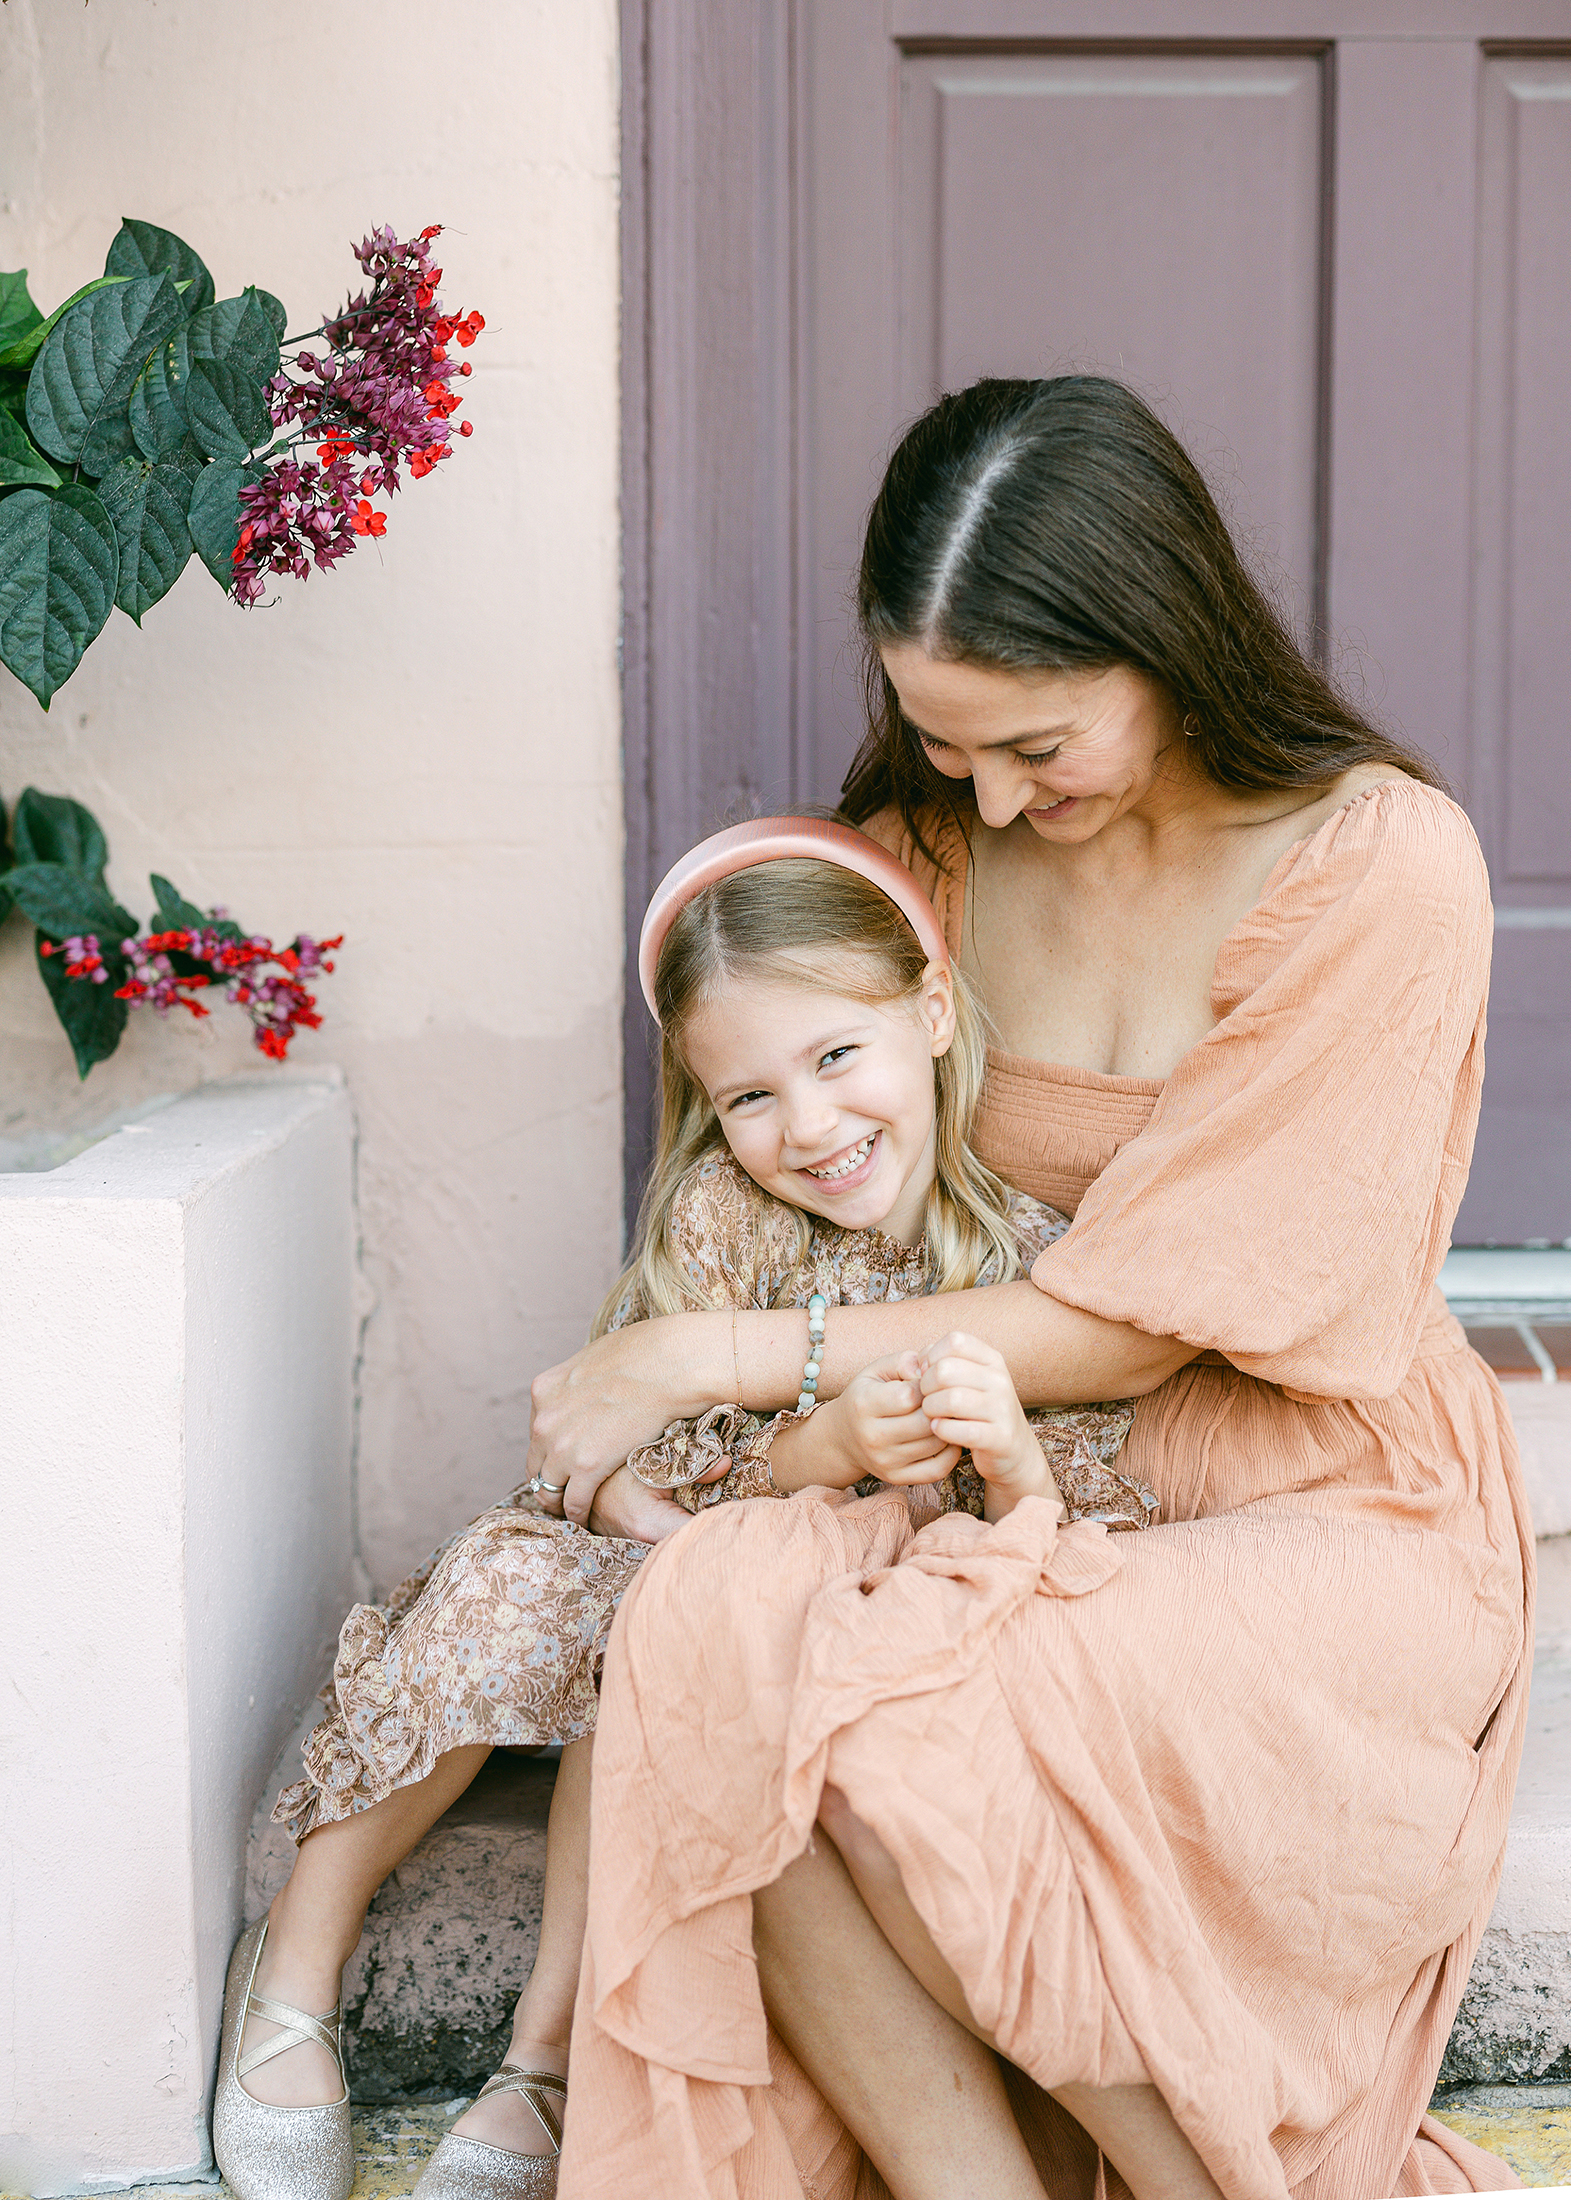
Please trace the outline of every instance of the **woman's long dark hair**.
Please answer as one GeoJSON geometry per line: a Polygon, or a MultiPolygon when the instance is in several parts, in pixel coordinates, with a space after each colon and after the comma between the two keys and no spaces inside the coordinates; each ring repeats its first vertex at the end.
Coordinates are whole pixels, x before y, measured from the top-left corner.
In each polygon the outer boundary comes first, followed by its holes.
{"type": "Polygon", "coordinates": [[[881,645],[916,643],[941,658],[1010,670],[1090,671],[1128,665],[1159,682],[1193,732],[1192,756],[1216,784],[1237,789],[1314,788],[1360,763],[1385,763],[1438,788],[1446,784],[1428,757],[1374,728],[1305,656],[1242,560],[1198,469],[1175,437],[1132,390],[1107,377],[1066,376],[1043,381],[987,379],[943,398],[906,433],[892,457],[867,525],[857,608],[867,648],[869,730],[844,782],[841,811],[855,824],[894,806],[921,842],[920,815],[939,805],[954,811],[961,783],[937,773],[903,714],[877,652],[881,645]]]}

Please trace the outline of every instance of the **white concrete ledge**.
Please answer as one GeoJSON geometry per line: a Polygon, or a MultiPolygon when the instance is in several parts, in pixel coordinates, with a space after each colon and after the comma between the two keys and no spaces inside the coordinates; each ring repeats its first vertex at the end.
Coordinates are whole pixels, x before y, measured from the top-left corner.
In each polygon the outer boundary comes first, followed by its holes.
{"type": "Polygon", "coordinates": [[[258,1789],[323,1664],[352,1589],[350,1486],[354,1250],[351,1116],[340,1078],[333,1071],[302,1080],[273,1074],[202,1088],[48,1172],[0,1175],[0,1593],[7,1682],[0,1719],[0,1964],[11,2028],[0,2040],[0,2186],[42,2196],[107,2190],[208,2169],[207,2102],[227,1952],[241,1915],[246,1830],[258,1789]]]}

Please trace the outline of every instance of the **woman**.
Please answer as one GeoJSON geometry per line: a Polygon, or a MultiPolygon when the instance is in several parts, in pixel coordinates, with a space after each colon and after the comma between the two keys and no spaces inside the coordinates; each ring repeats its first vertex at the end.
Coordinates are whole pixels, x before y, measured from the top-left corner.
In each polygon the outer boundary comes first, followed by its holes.
{"type": "MultiPolygon", "coordinates": [[[[1433,1288],[1469,1162],[1479,1094],[1491,914],[1477,843],[1424,757],[1373,730],[1302,657],[1246,572],[1193,465],[1143,404],[1113,382],[982,383],[940,403],[901,443],[870,520],[858,604],[874,657],[874,727],[846,785],[845,811],[920,869],[999,1034],[977,1145],[999,1174],[1076,1216],[1029,1281],[950,1299],[837,1310],[821,1355],[821,1396],[888,1353],[925,1353],[928,1414],[964,1418],[963,1382],[940,1340],[961,1329],[1000,1351],[1024,1400],[1139,1396],[1126,1462],[1161,1498],[1161,1525],[1097,1551],[1038,1499],[997,1529],[902,1531],[879,1500],[723,1508],[654,1556],[617,1622],[597,1743],[589,1944],[576,2019],[562,2193],[895,2194],[899,2200],[1091,2195],[1101,2148],[1110,2190],[1165,2200],[1344,2200],[1511,2185],[1511,2175],[1423,2114],[1498,1875],[1521,1741],[1533,1553],[1503,1400],[1433,1288]]],[[[675,1316],[600,1342],[537,1381],[531,1461],[576,1517],[617,1514],[614,1464],[668,1421],[735,1394],[761,1410],[794,1396],[803,1348],[799,1315],[675,1316]]]]}

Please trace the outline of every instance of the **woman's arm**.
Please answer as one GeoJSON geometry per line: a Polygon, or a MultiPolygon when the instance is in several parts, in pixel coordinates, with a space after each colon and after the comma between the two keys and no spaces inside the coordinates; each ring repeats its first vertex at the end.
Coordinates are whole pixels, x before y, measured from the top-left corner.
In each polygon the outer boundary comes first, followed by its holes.
{"type": "MultiPolygon", "coordinates": [[[[712,1405],[737,1399],[757,1411],[775,1411],[796,1401],[807,1348],[807,1318],[801,1311],[749,1312],[734,1316],[727,1312],[687,1314],[650,1319],[598,1340],[533,1382],[529,1472],[566,1487],[565,1516],[584,1522],[599,1484],[637,1445],[656,1440],[672,1419],[696,1417],[712,1405]]],[[[1201,1348],[1072,1309],[1024,1280],[979,1290],[830,1310],[818,1395],[835,1396],[868,1364],[910,1350],[921,1351],[952,1330],[963,1329],[1001,1352],[1021,1400],[1032,1406],[1072,1405],[1095,1399],[1144,1395],[1193,1358],[1201,1348]]]]}

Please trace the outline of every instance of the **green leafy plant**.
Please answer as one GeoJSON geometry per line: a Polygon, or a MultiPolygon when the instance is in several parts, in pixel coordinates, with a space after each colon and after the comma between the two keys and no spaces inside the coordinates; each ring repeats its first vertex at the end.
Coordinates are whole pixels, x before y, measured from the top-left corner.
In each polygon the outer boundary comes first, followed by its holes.
{"type": "Polygon", "coordinates": [[[151,876],[157,918],[147,930],[117,902],[106,884],[107,840],[96,818],[81,803],[28,788],[18,801],[11,829],[12,856],[7,857],[4,807],[0,807],[0,922],[14,905],[34,924],[37,966],[75,1055],[80,1077],[114,1053],[135,1006],[149,1006],[162,1016],[177,1007],[199,1019],[211,1013],[201,995],[216,986],[251,1018],[254,1044],[271,1059],[282,1060],[298,1027],[317,1028],[316,998],[304,981],[335,967],[326,957],[342,940],[317,941],[303,934],[282,950],[261,935],[248,935],[220,908],[203,913],[162,876],[151,876]]]}
{"type": "Polygon", "coordinates": [[[382,227],[354,250],[371,284],[320,328],[288,340],[284,306],[255,285],[222,301],[200,256],[172,232],[127,218],[111,244],[103,272],[46,316],[29,296],[25,270],[0,274],[0,659],[46,708],[117,606],[137,623],[166,594],[194,553],[242,607],[259,600],[268,573],[306,578],[386,529],[371,498],[398,490],[402,465],[420,479],[451,453],[458,394],[449,385],[472,370],[450,358],[450,343],[467,350],[485,324],[480,313],[445,314],[435,292],[443,270],[429,265],[435,225],[407,244],[382,227]]]}

